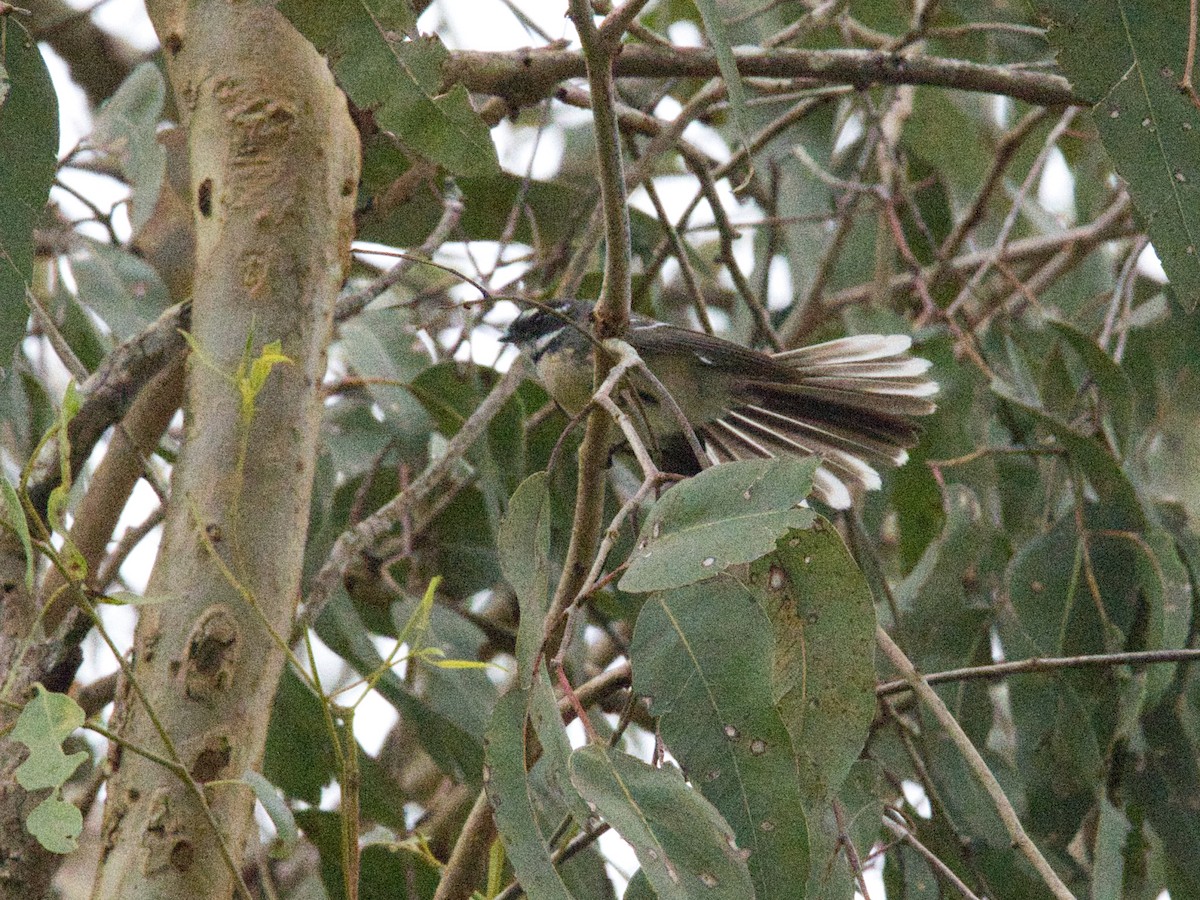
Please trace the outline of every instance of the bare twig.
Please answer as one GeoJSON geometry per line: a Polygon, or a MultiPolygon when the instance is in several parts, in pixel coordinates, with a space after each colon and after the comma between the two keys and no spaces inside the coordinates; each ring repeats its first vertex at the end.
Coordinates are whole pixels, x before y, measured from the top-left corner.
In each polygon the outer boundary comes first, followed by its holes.
{"type": "Polygon", "coordinates": [[[985,276],[1002,256],[1010,234],[1023,209],[1025,198],[1040,176],[1044,166],[1059,139],[1067,130],[1077,110],[1073,108],[1068,108],[1048,135],[1041,151],[1031,167],[1011,204],[1011,208],[989,255],[974,273],[945,311],[947,318],[953,316],[972,294],[985,276]]]}
{"type": "MultiPolygon", "coordinates": [[[[392,268],[361,289],[339,299],[335,309],[335,320],[342,321],[357,314],[373,300],[395,285],[414,264],[416,260],[406,257],[398,259],[392,268]]],[[[443,213],[438,223],[415,254],[430,257],[447,239],[458,223],[464,210],[464,205],[456,190],[448,192],[443,202],[443,213]]]]}
{"type": "Polygon", "coordinates": [[[958,748],[973,773],[990,797],[1014,845],[1032,865],[1057,900],[1075,900],[1074,896],[1054,871],[1025,831],[1015,810],[988,766],[945,704],[887,632],[880,626],[876,627],[876,641],[892,665],[902,673],[906,682],[930,710],[958,748]]]}
{"type": "MultiPolygon", "coordinates": [[[[928,684],[938,684],[974,680],[996,680],[1017,674],[1048,672],[1074,668],[1104,667],[1124,665],[1134,666],[1192,661],[1200,660],[1200,648],[1181,648],[1146,651],[1137,651],[1067,657],[1033,658],[981,666],[968,667],[923,675],[928,684]]],[[[899,693],[911,689],[911,683],[902,679],[882,683],[876,687],[876,696],[881,697],[899,693]]]]}
{"type": "Polygon", "coordinates": [[[374,547],[381,538],[401,521],[405,511],[419,503],[441,484],[467,451],[482,434],[493,417],[517,389],[524,375],[520,366],[513,366],[497,383],[491,392],[464,423],[449,442],[443,455],[420,475],[408,488],[372,514],[339,536],[326,561],[317,575],[298,621],[298,627],[310,627],[333,594],[345,571],[358,555],[374,547]]]}
{"type": "Polygon", "coordinates": [[[938,875],[958,890],[965,900],[981,900],[978,896],[934,853],[919,840],[909,829],[885,815],[882,820],[886,827],[920,854],[938,875]]]}
{"type": "MultiPolygon", "coordinates": [[[[1037,105],[1056,107],[1085,104],[1062,76],[944,58],[923,56],[910,58],[889,51],[849,49],[805,50],[781,48],[758,50],[734,50],[737,66],[742,77],[803,78],[864,88],[877,84],[904,84],[925,85],[1002,95],[1037,105]]],[[[516,109],[549,95],[560,81],[585,76],[585,54],[575,50],[551,48],[503,52],[453,51],[443,68],[444,84],[462,83],[473,92],[503,96],[516,109]]],[[[614,63],[615,78],[716,78],[720,73],[715,52],[709,49],[634,44],[626,46],[614,63]]]]}
{"type": "Polygon", "coordinates": [[[1198,0],[1190,0],[1189,9],[1188,36],[1188,43],[1183,74],[1178,86],[1196,108],[1200,110],[1200,97],[1193,83],[1193,72],[1195,61],[1197,41],[1198,0]]]}

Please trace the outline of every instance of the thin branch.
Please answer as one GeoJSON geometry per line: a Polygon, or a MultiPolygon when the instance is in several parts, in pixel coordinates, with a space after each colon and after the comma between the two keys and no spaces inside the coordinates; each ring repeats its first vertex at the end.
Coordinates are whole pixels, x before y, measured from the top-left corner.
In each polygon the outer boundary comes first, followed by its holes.
{"type": "MultiPolygon", "coordinates": [[[[189,301],[170,308],[142,332],[121,344],[108,355],[98,369],[80,385],[80,391],[86,399],[69,425],[72,477],[76,476],[104,431],[126,414],[143,386],[172,361],[188,351],[181,333],[191,326],[191,305],[189,301]]],[[[51,491],[59,484],[58,443],[52,440],[43,450],[28,488],[28,495],[35,510],[44,515],[51,491]]]]}
{"type": "Polygon", "coordinates": [[[483,864],[488,858],[488,849],[496,836],[496,828],[486,792],[480,791],[460,833],[459,838],[443,871],[434,896],[434,900],[468,900],[473,894],[476,882],[482,874],[483,864]]]}
{"type": "Polygon", "coordinates": [[[905,681],[931,711],[960,751],[976,778],[991,798],[1015,848],[1019,850],[1033,866],[1057,900],[1075,900],[1074,896],[1057,875],[1025,831],[1017,814],[991,770],[945,704],[887,632],[880,626],[876,627],[876,641],[892,665],[903,674],[905,681]]]}
{"type": "MultiPolygon", "coordinates": [[[[1088,105],[1062,76],[938,57],[909,57],[892,52],[854,49],[802,50],[782,48],[763,50],[734,49],[738,72],[744,77],[812,79],[864,89],[874,85],[914,84],[996,94],[1043,106],[1088,105]]],[[[453,51],[443,67],[443,85],[462,83],[472,92],[504,97],[515,109],[547,97],[561,81],[585,76],[585,55],[577,50],[546,48],[503,52],[453,51]]],[[[614,62],[613,73],[616,78],[714,78],[720,75],[716,54],[711,49],[634,44],[625,46],[614,62]]]]}
{"type": "Polygon", "coordinates": [[[422,501],[442,483],[466,452],[483,433],[493,417],[515,392],[523,377],[522,367],[514,365],[501,379],[449,442],[443,455],[420,475],[408,488],[372,514],[339,536],[326,561],[315,578],[303,612],[298,619],[298,627],[305,628],[311,627],[335,591],[349,565],[361,554],[375,546],[382,537],[400,522],[406,511],[422,501]]]}
{"type": "MultiPolygon", "coordinates": [[[[981,666],[967,667],[924,675],[925,681],[930,684],[938,684],[974,680],[996,680],[1016,674],[1050,672],[1064,669],[1126,665],[1132,666],[1200,660],[1200,648],[1181,648],[1146,651],[1137,651],[1067,657],[1033,658],[981,666]]],[[[882,697],[912,689],[910,683],[904,680],[896,680],[879,684],[876,688],[876,697],[882,697]]]]}
{"type": "MultiPolygon", "coordinates": [[[[395,285],[418,260],[403,256],[391,268],[361,289],[339,299],[335,309],[335,320],[342,321],[359,313],[373,300],[395,285]]],[[[430,257],[443,244],[460,221],[464,208],[464,203],[456,190],[451,190],[443,200],[443,213],[438,223],[422,245],[416,250],[416,255],[430,257]]]]}
{"type": "MultiPolygon", "coordinates": [[[[1045,107],[1033,109],[1015,126],[1003,135],[995,149],[995,157],[990,168],[966,213],[955,225],[938,250],[939,260],[947,261],[957,253],[966,237],[982,218],[994,190],[1001,182],[1005,171],[1023,142],[1038,124],[1048,116],[1049,112],[1045,107]]],[[[931,283],[936,284],[941,273],[941,265],[930,278],[931,283]]]]}
{"type": "Polygon", "coordinates": [[[981,900],[978,896],[934,853],[927,847],[907,828],[885,815],[882,822],[886,827],[920,854],[937,874],[953,886],[967,900],[981,900]]]}
{"type": "Polygon", "coordinates": [[[989,255],[947,307],[945,313],[947,318],[951,317],[973,293],[983,278],[1003,255],[1009,236],[1023,209],[1026,196],[1040,177],[1044,166],[1059,140],[1070,125],[1076,112],[1073,107],[1065,111],[1047,137],[1041,150],[1027,174],[1011,204],[1011,208],[1003,223],[998,236],[989,255]]]}
{"type": "MultiPolygon", "coordinates": [[[[1122,193],[1100,216],[1086,225],[1051,234],[1009,242],[1004,248],[1000,260],[1008,262],[1038,261],[1052,256],[1063,248],[1070,247],[1092,248],[1104,242],[1141,233],[1129,219],[1130,202],[1127,194],[1122,193]]],[[[845,289],[829,297],[826,302],[827,308],[834,309],[869,301],[877,285],[872,282],[845,289]]],[[[990,250],[961,254],[949,262],[949,273],[960,274],[974,270],[993,256],[990,250]]],[[[913,290],[918,276],[912,272],[893,276],[888,285],[891,298],[903,297],[913,290]]],[[[924,267],[919,275],[926,280],[935,271],[934,267],[924,267]]]]}
{"type": "Polygon", "coordinates": [[[1198,0],[1190,0],[1189,8],[1188,41],[1183,75],[1178,85],[1180,89],[1196,108],[1200,110],[1200,97],[1193,83],[1193,72],[1195,61],[1197,40],[1198,0]]]}

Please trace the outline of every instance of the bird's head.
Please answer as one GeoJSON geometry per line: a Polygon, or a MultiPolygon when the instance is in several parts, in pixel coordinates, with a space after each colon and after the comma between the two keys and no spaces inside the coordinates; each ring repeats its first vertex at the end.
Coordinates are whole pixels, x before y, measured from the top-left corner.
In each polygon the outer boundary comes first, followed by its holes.
{"type": "Polygon", "coordinates": [[[556,350],[564,343],[571,346],[587,344],[585,333],[589,328],[592,303],[581,300],[566,300],[540,307],[536,307],[525,310],[511,323],[501,340],[514,345],[536,364],[547,351],[556,350]]]}

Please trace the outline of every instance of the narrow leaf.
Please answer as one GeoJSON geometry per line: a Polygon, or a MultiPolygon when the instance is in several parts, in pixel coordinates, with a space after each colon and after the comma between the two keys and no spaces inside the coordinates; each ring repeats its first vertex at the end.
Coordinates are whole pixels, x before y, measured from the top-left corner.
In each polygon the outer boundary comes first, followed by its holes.
{"type": "Polygon", "coordinates": [[[290,857],[298,844],[299,834],[296,822],[291,810],[275,786],[258,772],[248,771],[243,774],[242,780],[250,786],[275,827],[277,835],[276,841],[271,848],[270,855],[276,859],[285,859],[290,857]]]}
{"type": "Polygon", "coordinates": [[[538,825],[535,808],[529,790],[529,780],[526,768],[526,715],[529,697],[524,691],[512,690],[497,702],[486,740],[484,784],[499,834],[523,889],[531,897],[566,900],[570,896],[552,861],[549,849],[538,825]]]}
{"type": "Polygon", "coordinates": [[[15,349],[25,335],[29,309],[25,293],[31,279],[34,243],[33,228],[43,214],[56,170],[58,142],[58,111],[56,94],[35,40],[11,15],[0,15],[0,373],[8,368],[15,349]]]}
{"type": "Polygon", "coordinates": [[[35,566],[33,548],[24,509],[15,489],[4,476],[0,474],[0,494],[4,502],[5,521],[13,530],[21,544],[26,564],[25,584],[26,590],[32,593],[34,589],[35,566]]]}
{"type": "Polygon", "coordinates": [[[681,900],[700,897],[716,899],[745,900],[755,895],[746,860],[746,853],[738,849],[732,831],[713,806],[686,784],[680,771],[670,764],[658,769],[625,754],[590,745],[575,751],[571,759],[572,781],[597,812],[632,845],[647,878],[661,900],[681,900]]]}
{"type": "Polygon", "coordinates": [[[1066,322],[1052,321],[1049,326],[1079,355],[1095,383],[1106,406],[1118,449],[1123,452],[1128,449],[1133,418],[1133,387],[1124,369],[1115,361],[1088,335],[1066,322]]]}
{"type": "Polygon", "coordinates": [[[1117,462],[1103,445],[1094,438],[1083,434],[1038,406],[1018,397],[1009,386],[997,379],[992,384],[992,392],[1031,415],[1051,433],[1057,441],[1078,464],[1102,501],[1121,513],[1119,526],[1140,531],[1145,525],[1145,517],[1132,484],[1117,462]]]}
{"type": "Polygon", "coordinates": [[[718,67],[725,82],[729,100],[743,148],[749,146],[750,127],[746,92],[721,11],[721,5],[715,0],[693,0],[704,24],[706,34],[717,58],[718,67]]]}
{"type": "Polygon", "coordinates": [[[788,897],[808,878],[808,837],[792,740],[774,702],[771,667],[775,651],[771,624],[754,594],[729,576],[654,594],[643,606],[630,648],[635,693],[651,698],[651,712],[658,717],[660,733],[669,750],[691,775],[695,785],[732,826],[740,846],[750,851],[749,864],[757,898],[788,897]]]}
{"type": "Polygon", "coordinates": [[[543,637],[544,621],[549,602],[550,501],[546,472],[536,472],[524,480],[510,499],[507,512],[500,524],[496,538],[501,567],[507,581],[517,595],[520,611],[516,652],[520,682],[523,688],[528,688],[533,679],[534,661],[543,637]]]}

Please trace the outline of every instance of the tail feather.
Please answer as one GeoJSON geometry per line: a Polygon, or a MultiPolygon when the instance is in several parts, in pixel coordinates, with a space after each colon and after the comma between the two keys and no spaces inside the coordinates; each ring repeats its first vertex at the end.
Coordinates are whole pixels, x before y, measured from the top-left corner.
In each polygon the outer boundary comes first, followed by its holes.
{"type": "Polygon", "coordinates": [[[911,347],[912,342],[910,337],[902,335],[858,335],[825,342],[774,354],[773,359],[800,368],[815,366],[876,361],[904,355],[911,347]]]}
{"type": "Polygon", "coordinates": [[[915,445],[919,430],[909,417],[928,415],[937,408],[930,398],[939,388],[926,374],[930,362],[907,354],[912,341],[904,336],[865,335],[837,340],[774,355],[773,361],[783,364],[777,380],[757,373],[733,385],[734,407],[723,416],[697,430],[710,461],[717,463],[743,458],[817,455],[823,460],[814,477],[814,494],[832,508],[846,508],[860,492],[878,488],[882,482],[875,465],[901,465],[907,458],[906,448],[915,445]]]}

